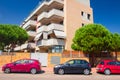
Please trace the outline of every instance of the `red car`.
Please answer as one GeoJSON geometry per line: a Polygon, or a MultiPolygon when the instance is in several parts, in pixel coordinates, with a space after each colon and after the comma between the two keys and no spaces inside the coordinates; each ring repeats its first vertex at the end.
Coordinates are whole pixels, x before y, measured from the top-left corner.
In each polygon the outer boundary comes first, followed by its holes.
{"type": "Polygon", "coordinates": [[[110,75],[112,73],[119,73],[120,75],[120,61],[112,60],[104,60],[100,62],[97,66],[97,72],[103,73],[107,75],[110,75]]]}
{"type": "Polygon", "coordinates": [[[4,73],[17,72],[29,72],[33,74],[35,74],[40,71],[41,71],[41,65],[39,61],[34,59],[22,59],[17,61],[16,61],[12,63],[5,64],[2,68],[2,71],[6,72],[4,73]]]}

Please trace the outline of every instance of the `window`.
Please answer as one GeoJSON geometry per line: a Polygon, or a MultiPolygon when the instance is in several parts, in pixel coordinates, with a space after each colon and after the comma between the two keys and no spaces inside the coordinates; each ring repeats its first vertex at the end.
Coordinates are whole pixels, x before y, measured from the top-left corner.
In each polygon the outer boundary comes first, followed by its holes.
{"type": "Polygon", "coordinates": [[[81,16],[85,15],[84,14],[83,10],[81,13],[81,16]]]}
{"type": "Polygon", "coordinates": [[[82,27],[83,26],[86,24],[82,23],[82,27]]]}
{"type": "Polygon", "coordinates": [[[63,52],[64,48],[64,46],[60,45],[56,45],[58,46],[54,46],[48,50],[52,51],[52,53],[56,53],[55,52],[59,53],[63,52]]]}
{"type": "Polygon", "coordinates": [[[59,23],[63,25],[63,21],[62,21],[59,23]]]}
{"type": "Polygon", "coordinates": [[[59,9],[62,11],[63,11],[63,8],[59,9]]]}
{"type": "Polygon", "coordinates": [[[87,14],[87,19],[90,20],[90,14],[87,14]]]}

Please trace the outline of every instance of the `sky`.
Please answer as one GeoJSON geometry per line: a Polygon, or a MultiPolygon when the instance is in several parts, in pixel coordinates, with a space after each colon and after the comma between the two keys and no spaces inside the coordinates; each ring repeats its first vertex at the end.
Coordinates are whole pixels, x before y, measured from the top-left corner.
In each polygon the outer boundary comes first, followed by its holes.
{"type": "MultiPolygon", "coordinates": [[[[102,24],[103,25],[109,30],[113,33],[118,32],[116,33],[120,33],[120,0],[90,0],[91,4],[91,8],[93,8],[94,23],[102,24]]],[[[29,16],[28,15],[32,12],[41,0],[0,0],[0,24],[13,24],[20,25],[25,18],[29,16]]]]}

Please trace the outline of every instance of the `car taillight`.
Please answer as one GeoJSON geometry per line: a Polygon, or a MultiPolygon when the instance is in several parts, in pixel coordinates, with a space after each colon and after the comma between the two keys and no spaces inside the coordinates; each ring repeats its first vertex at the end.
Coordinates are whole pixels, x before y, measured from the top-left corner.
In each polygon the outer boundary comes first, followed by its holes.
{"type": "Polygon", "coordinates": [[[92,65],[88,64],[89,67],[92,67],[90,66],[92,65]]]}

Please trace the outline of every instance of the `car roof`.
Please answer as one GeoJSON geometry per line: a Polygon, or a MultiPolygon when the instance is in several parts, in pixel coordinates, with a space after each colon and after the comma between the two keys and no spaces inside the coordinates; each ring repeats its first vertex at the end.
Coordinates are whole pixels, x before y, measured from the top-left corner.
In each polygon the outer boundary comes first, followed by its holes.
{"type": "Polygon", "coordinates": [[[18,59],[21,60],[30,60],[39,61],[35,59],[30,59],[26,58],[28,59],[24,58],[26,59],[18,59]]]}
{"type": "Polygon", "coordinates": [[[79,60],[86,61],[88,60],[80,59],[71,59],[68,61],[73,60],[79,60]]]}
{"type": "Polygon", "coordinates": [[[118,60],[111,60],[107,59],[109,60],[101,60],[104,62],[116,61],[118,60]]]}

